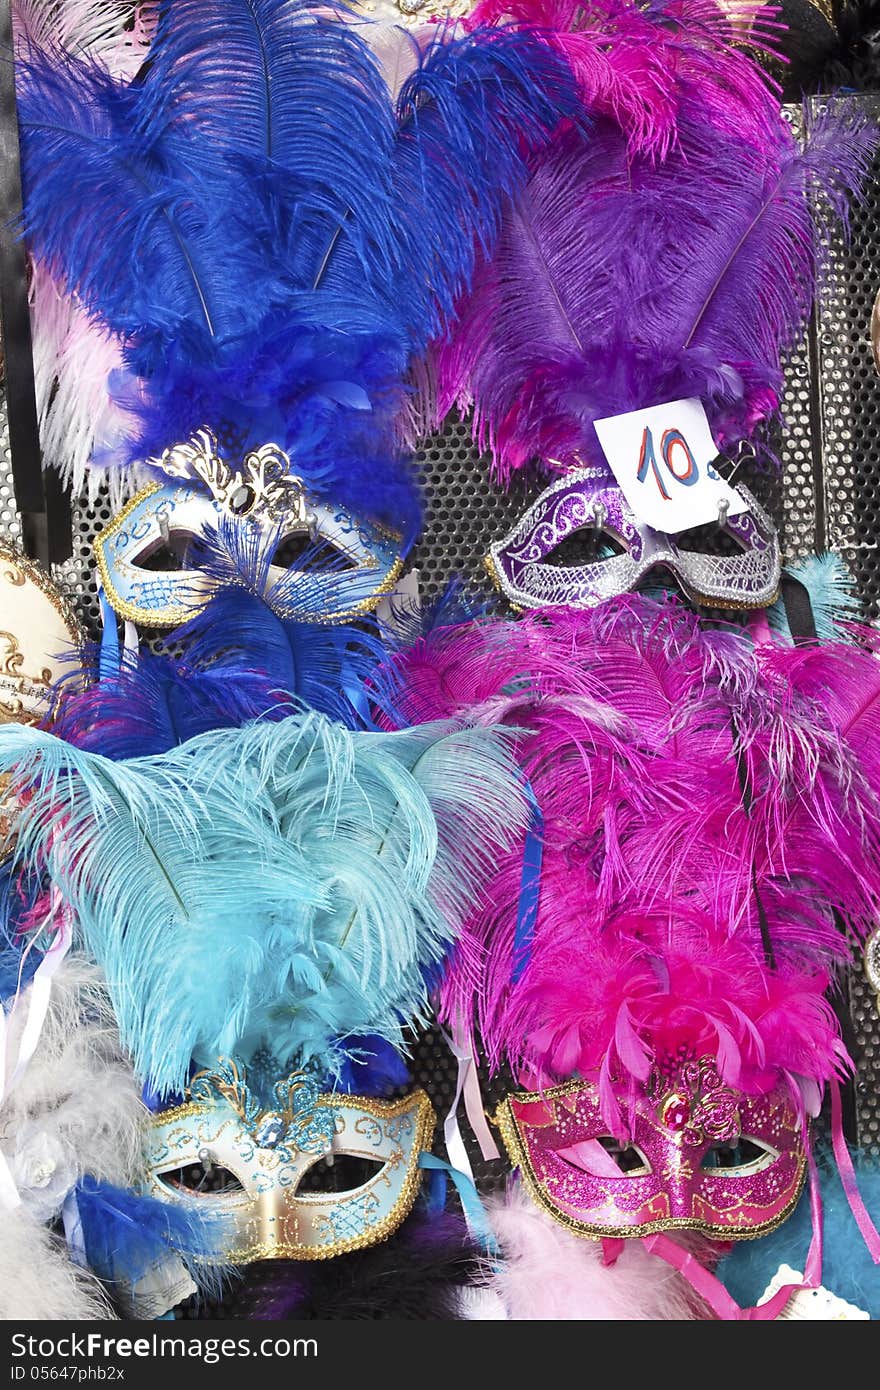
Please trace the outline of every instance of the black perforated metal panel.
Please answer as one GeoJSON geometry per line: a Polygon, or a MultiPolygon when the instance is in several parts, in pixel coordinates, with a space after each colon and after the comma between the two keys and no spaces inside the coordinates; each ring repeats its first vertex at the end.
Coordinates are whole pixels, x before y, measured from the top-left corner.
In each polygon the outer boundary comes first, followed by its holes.
{"type": "MultiPolygon", "coordinates": [[[[874,366],[870,340],[871,312],[880,287],[880,164],[863,205],[853,211],[850,247],[838,241],[831,247],[828,280],[818,303],[812,343],[812,372],[808,371],[800,396],[808,395],[812,406],[812,438],[816,439],[812,518],[806,506],[810,435],[802,399],[792,417],[788,449],[796,442],[801,457],[792,472],[794,486],[785,487],[786,524],[805,550],[811,527],[817,546],[834,549],[845,557],[854,575],[867,613],[874,620],[880,615],[880,380],[874,366]],[[797,498],[804,499],[796,513],[797,498]]],[[[880,1027],[876,998],[862,972],[855,972],[850,982],[850,999],[859,1059],[857,1095],[859,1141],[874,1153],[880,1153],[880,1027]]],[[[847,98],[849,103],[880,120],[880,97],[847,98]]],[[[821,111],[823,103],[819,98],[812,104],[821,111]]],[[[786,462],[792,467],[794,456],[789,452],[786,462]]]]}

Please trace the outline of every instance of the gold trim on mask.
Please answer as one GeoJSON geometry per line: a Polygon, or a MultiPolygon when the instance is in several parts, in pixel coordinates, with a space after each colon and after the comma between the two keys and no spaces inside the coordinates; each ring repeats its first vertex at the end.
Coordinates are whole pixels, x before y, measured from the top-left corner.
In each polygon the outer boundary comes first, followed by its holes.
{"type": "Polygon", "coordinates": [[[703,1218],[681,1217],[661,1217],[637,1226],[623,1226],[599,1225],[577,1220],[555,1206],[536,1174],[512,1110],[512,1101],[530,1104],[545,1101],[553,1101],[565,1095],[584,1090],[590,1083],[578,1079],[538,1092],[516,1092],[507,1096],[499,1103],[492,1118],[499,1130],[512,1165],[519,1170],[526,1187],[535,1202],[557,1222],[579,1236],[592,1239],[611,1238],[635,1238],[672,1230],[690,1230],[730,1240],[745,1240],[758,1238],[776,1229],[792,1214],[801,1196],[806,1181],[807,1163],[803,1153],[795,1192],[786,1207],[773,1218],[746,1231],[729,1225],[722,1226],[703,1218]]]}
{"type": "MultiPolygon", "coordinates": [[[[302,1193],[297,1189],[274,1187],[256,1196],[245,1189],[228,1198],[214,1199],[219,1210],[221,1200],[229,1203],[231,1219],[245,1207],[253,1211],[246,1224],[254,1229],[250,1240],[239,1225],[236,1232],[241,1236],[203,1262],[249,1263],[261,1259],[288,1258],[303,1260],[325,1259],[375,1245],[392,1234],[410,1213],[421,1185],[420,1152],[430,1148],[436,1121],[435,1111],[426,1093],[421,1088],[393,1102],[338,1093],[319,1095],[318,1104],[326,1109],[353,1109],[380,1121],[389,1121],[400,1115],[415,1114],[415,1128],[406,1176],[392,1208],[382,1219],[353,1236],[322,1244],[308,1244],[280,1238],[273,1232],[281,1227],[287,1210],[292,1203],[305,1208],[342,1203],[347,1196],[362,1195],[383,1176],[382,1170],[350,1193],[302,1193]]],[[[188,1102],[153,1116],[149,1128],[158,1129],[216,1113],[211,1107],[197,1102],[188,1102]]],[[[211,1193],[201,1195],[181,1188],[180,1199],[185,1202],[211,1201],[211,1193]]],[[[161,1177],[155,1165],[150,1172],[153,1196],[161,1177]]],[[[396,1160],[384,1160],[383,1169],[394,1164],[396,1160]]],[[[259,1150],[271,1155],[272,1150],[259,1150]]]]}
{"type": "MultiPolygon", "coordinates": [[[[47,572],[18,549],[0,540],[0,582],[22,590],[29,581],[45,597],[60,619],[72,646],[81,652],[86,640],[86,634],[70,603],[64,598],[47,572]]],[[[22,650],[22,633],[9,630],[14,626],[4,618],[0,639],[0,675],[23,692],[26,684],[48,691],[55,679],[50,665],[44,665],[34,674],[22,669],[28,657],[22,650]]],[[[47,708],[29,714],[21,698],[4,699],[0,695],[0,724],[13,722],[25,724],[42,723],[51,719],[55,710],[47,708]]],[[[50,651],[43,653],[46,659],[55,654],[50,651]]]]}
{"type": "MultiPolygon", "coordinates": [[[[114,611],[125,620],[136,622],[143,626],[162,628],[179,624],[203,611],[208,601],[207,597],[200,602],[195,598],[187,607],[171,607],[158,614],[151,610],[142,608],[123,599],[113,583],[105,551],[106,545],[123,527],[131,513],[151,496],[162,490],[162,483],[153,481],[141,488],[107,525],[96,535],[93,545],[103,588],[114,611]]],[[[178,481],[175,486],[187,486],[178,481]]]]}

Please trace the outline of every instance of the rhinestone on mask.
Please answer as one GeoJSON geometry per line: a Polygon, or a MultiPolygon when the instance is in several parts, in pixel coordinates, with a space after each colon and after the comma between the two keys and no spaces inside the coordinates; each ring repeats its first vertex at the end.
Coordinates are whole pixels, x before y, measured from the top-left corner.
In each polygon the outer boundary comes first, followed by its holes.
{"type": "Polygon", "coordinates": [[[283,1117],[280,1113],[271,1111],[265,1113],[252,1131],[254,1139],[258,1146],[262,1148],[275,1148],[285,1136],[287,1126],[283,1117]]]}
{"type": "Polygon", "coordinates": [[[691,1117],[691,1106],[689,1098],[682,1093],[674,1093],[665,1098],[660,1111],[660,1117],[665,1127],[674,1133],[679,1133],[687,1127],[691,1117]]]}

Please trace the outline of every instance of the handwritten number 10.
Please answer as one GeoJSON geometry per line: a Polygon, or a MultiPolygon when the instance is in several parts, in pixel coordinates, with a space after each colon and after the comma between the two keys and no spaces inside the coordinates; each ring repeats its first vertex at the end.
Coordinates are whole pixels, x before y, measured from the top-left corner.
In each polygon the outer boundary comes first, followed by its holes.
{"type": "MultiPolygon", "coordinates": [[[[660,447],[660,461],[672,479],[686,487],[692,486],[698,479],[698,469],[692,451],[680,430],[668,429],[663,432],[660,447]]],[[[651,470],[663,500],[669,500],[670,496],[656,456],[651,429],[645,426],[640,451],[637,479],[644,484],[651,470]]]]}

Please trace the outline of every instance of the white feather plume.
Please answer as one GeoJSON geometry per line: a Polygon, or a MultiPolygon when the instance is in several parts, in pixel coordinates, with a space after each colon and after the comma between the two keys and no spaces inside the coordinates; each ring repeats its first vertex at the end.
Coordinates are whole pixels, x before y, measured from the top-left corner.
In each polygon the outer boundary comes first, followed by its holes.
{"type": "Polygon", "coordinates": [[[0,1243],[0,1320],[48,1320],[77,1321],[114,1319],[114,1314],[99,1283],[94,1277],[71,1262],[64,1242],[23,1208],[3,1212],[2,1239],[0,1243]]]}
{"type": "Polygon", "coordinates": [[[89,469],[90,458],[98,446],[109,451],[125,433],[126,414],[113,402],[107,386],[110,373],[122,367],[121,345],[98,324],[92,322],[77,299],[61,289],[43,264],[33,261],[29,291],[32,325],[34,372],[41,447],[45,464],[53,466],[78,496],[87,483],[89,502],[93,504],[105,479],[110,488],[110,507],[115,511],[137,484],[120,470],[89,469]]]}
{"type": "MultiPolygon", "coordinates": [[[[70,956],[58,969],[39,1042],[27,1068],[0,1108],[0,1148],[16,1183],[25,1210],[42,1222],[56,1218],[69,1191],[84,1174],[125,1188],[137,1177],[145,1112],[130,1064],[121,1052],[117,1028],[100,969],[79,958],[70,956]]],[[[17,1057],[32,985],[8,1020],[7,1057],[17,1057]]]]}
{"type": "MultiPolygon", "coordinates": [[[[142,1147],[143,1122],[146,1117],[130,1065],[120,1050],[118,1033],[100,969],[76,957],[67,957],[56,974],[42,1030],[33,1057],[0,1106],[0,1150],[18,1191],[20,1205],[4,1211],[0,1250],[0,1319],[83,1320],[115,1317],[97,1279],[71,1262],[64,1240],[45,1224],[57,1220],[68,1193],[85,1173],[126,1187],[137,1175],[142,1147]]],[[[7,1083],[13,1070],[33,994],[33,984],[24,991],[14,1012],[7,1013],[7,1083]]]]}
{"type": "Polygon", "coordinates": [[[18,45],[32,45],[42,49],[59,47],[72,54],[89,56],[99,60],[113,75],[126,79],[133,79],[143,62],[156,22],[157,0],[147,0],[133,7],[130,0],[31,0],[15,0],[12,7],[15,38],[18,45]]]}
{"type": "Polygon", "coordinates": [[[575,1235],[538,1208],[519,1183],[512,1183],[506,1193],[486,1199],[486,1211],[500,1245],[502,1258],[488,1278],[488,1291],[497,1295],[511,1320],[695,1320],[711,1316],[682,1276],[648,1252],[637,1239],[627,1240],[619,1258],[613,1265],[603,1266],[601,1242],[575,1235]]]}

